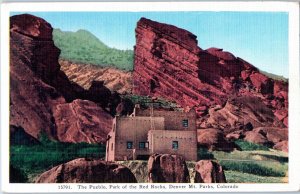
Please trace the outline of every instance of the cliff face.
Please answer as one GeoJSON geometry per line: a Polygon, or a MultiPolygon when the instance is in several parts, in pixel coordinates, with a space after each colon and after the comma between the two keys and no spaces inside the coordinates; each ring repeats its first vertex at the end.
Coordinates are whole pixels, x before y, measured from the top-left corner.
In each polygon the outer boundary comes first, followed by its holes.
{"type": "Polygon", "coordinates": [[[11,129],[17,128],[23,130],[36,139],[41,132],[45,132],[51,139],[70,142],[95,142],[104,141],[109,130],[112,119],[110,115],[95,103],[78,98],[85,97],[87,92],[77,84],[70,82],[65,74],[61,71],[58,62],[58,58],[60,51],[54,44],[52,38],[52,26],[44,20],[28,14],[12,16],[10,20],[10,121],[11,129]],[[97,114],[90,115],[96,110],[97,114]],[[70,131],[77,136],[70,135],[70,131]]]}
{"type": "Polygon", "coordinates": [[[196,105],[203,104],[209,105],[214,97],[208,95],[212,90],[220,96],[225,96],[224,92],[217,88],[201,82],[199,78],[198,68],[200,59],[199,55],[201,50],[197,45],[196,36],[186,30],[180,29],[174,26],[162,24],[143,18],[137,23],[136,34],[136,39],[134,69],[133,78],[134,84],[133,93],[141,95],[159,96],[175,102],[184,107],[188,106],[192,107],[196,105]]]}
{"type": "Polygon", "coordinates": [[[136,37],[135,56],[133,78],[133,93],[140,95],[146,95],[164,98],[177,103],[185,108],[195,108],[199,118],[209,117],[209,109],[217,105],[224,106],[230,97],[245,96],[255,96],[267,106],[271,109],[271,116],[274,117],[274,112],[278,113],[274,122],[279,120],[287,126],[287,83],[274,80],[259,72],[257,68],[240,58],[236,57],[230,53],[218,48],[212,48],[204,50],[197,46],[197,37],[193,34],[183,29],[178,28],[174,26],[160,23],[143,18],[137,22],[136,33],[136,37]]]}

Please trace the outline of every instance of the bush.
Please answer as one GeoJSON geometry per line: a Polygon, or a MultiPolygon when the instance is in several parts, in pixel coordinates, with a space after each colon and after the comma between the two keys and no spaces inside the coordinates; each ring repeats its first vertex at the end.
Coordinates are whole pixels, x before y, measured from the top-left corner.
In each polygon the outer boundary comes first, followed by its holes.
{"type": "Polygon", "coordinates": [[[206,160],[215,159],[213,153],[209,152],[207,148],[199,146],[198,147],[197,156],[198,160],[206,160]]]}
{"type": "Polygon", "coordinates": [[[246,151],[262,150],[268,151],[269,149],[268,147],[261,145],[249,142],[242,140],[236,140],[234,143],[241,149],[239,150],[246,151]]]}
{"type": "MultiPolygon", "coordinates": [[[[59,164],[67,162],[76,158],[83,158],[81,157],[90,158],[101,158],[105,157],[105,145],[98,144],[78,143],[69,143],[57,142],[49,140],[48,137],[41,133],[40,138],[41,144],[31,145],[12,145],[10,148],[10,164],[24,172],[25,176],[39,172],[45,171],[59,164]]],[[[13,180],[16,179],[15,174],[13,174],[13,180]]],[[[21,180],[26,181],[26,178],[21,180]]]]}
{"type": "Polygon", "coordinates": [[[18,168],[13,166],[14,165],[10,165],[9,172],[9,182],[12,183],[24,183],[28,181],[28,177],[27,176],[24,172],[24,171],[18,168]]]}

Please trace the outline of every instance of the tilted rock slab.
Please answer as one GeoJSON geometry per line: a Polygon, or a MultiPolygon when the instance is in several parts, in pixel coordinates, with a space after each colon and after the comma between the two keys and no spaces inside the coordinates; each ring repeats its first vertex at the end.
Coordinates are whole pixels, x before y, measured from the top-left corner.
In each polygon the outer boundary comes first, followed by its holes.
{"type": "Polygon", "coordinates": [[[59,165],[43,173],[37,178],[36,183],[138,183],[135,177],[130,170],[126,167],[122,165],[111,162],[107,162],[100,160],[91,160],[83,158],[79,158],[69,162],[59,165]]]}
{"type": "Polygon", "coordinates": [[[181,156],[177,155],[165,154],[155,154],[151,156],[150,157],[148,161],[148,182],[153,183],[188,183],[190,182],[189,173],[185,160],[181,156]]]}
{"type": "Polygon", "coordinates": [[[226,179],[222,166],[220,166],[217,162],[210,160],[201,160],[197,162],[195,166],[196,173],[194,181],[196,183],[226,183],[226,179]]]}
{"type": "Polygon", "coordinates": [[[112,123],[112,117],[102,108],[90,101],[76,99],[84,96],[84,89],[77,85],[70,82],[64,72],[61,71],[58,59],[60,51],[54,44],[52,37],[52,28],[50,24],[44,20],[29,14],[14,15],[10,19],[10,124],[12,133],[15,128],[22,130],[37,140],[43,131],[49,138],[65,142],[87,142],[91,143],[100,142],[104,142],[108,132],[112,123]]]}
{"type": "Polygon", "coordinates": [[[136,33],[136,43],[134,51],[133,93],[139,95],[161,97],[175,102],[184,108],[190,108],[194,107],[197,113],[198,117],[209,116],[208,109],[216,105],[224,106],[229,96],[258,96],[264,104],[271,107],[272,111],[281,110],[276,114],[282,123],[287,126],[288,117],[287,112],[288,109],[287,96],[288,83],[275,80],[263,74],[255,67],[241,58],[236,57],[232,54],[219,48],[210,48],[206,50],[201,49],[198,45],[197,37],[192,33],[180,28],[170,25],[161,23],[144,18],[142,18],[137,22],[136,33]]]}

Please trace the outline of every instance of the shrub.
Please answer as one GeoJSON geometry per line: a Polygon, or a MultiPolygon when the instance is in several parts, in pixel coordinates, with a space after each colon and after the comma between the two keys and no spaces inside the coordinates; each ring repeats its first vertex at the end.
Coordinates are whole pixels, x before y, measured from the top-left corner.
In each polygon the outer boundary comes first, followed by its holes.
{"type": "Polygon", "coordinates": [[[200,146],[198,146],[197,156],[198,160],[202,160],[215,159],[213,153],[209,152],[207,148],[200,146]]]}
{"type": "MultiPolygon", "coordinates": [[[[39,138],[42,144],[28,145],[10,145],[10,164],[13,164],[15,168],[22,170],[26,178],[29,174],[34,174],[37,172],[41,172],[50,169],[50,168],[60,164],[74,159],[83,157],[88,158],[103,158],[105,155],[105,145],[98,144],[78,143],[66,143],[53,141],[49,140],[45,134],[40,134],[39,138]]],[[[11,177],[16,180],[15,174],[11,177]]],[[[26,181],[26,179],[21,180],[26,181]]]]}
{"type": "Polygon", "coordinates": [[[18,168],[13,166],[14,165],[10,165],[9,172],[9,182],[12,183],[23,183],[27,182],[28,178],[26,174],[25,175],[24,171],[18,168]]]}

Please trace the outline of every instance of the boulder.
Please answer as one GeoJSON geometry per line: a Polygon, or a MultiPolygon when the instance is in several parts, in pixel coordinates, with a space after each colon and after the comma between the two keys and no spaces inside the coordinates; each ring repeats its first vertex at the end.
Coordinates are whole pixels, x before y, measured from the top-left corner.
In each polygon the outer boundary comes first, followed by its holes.
{"type": "Polygon", "coordinates": [[[228,61],[235,60],[236,58],[233,54],[229,52],[223,51],[223,49],[213,47],[208,49],[207,48],[207,52],[221,59],[228,61]]]}
{"type": "Polygon", "coordinates": [[[245,133],[245,135],[244,140],[250,142],[263,145],[268,145],[269,143],[268,139],[262,134],[257,131],[249,131],[245,133]]]}
{"type": "Polygon", "coordinates": [[[277,143],[272,147],[275,149],[280,150],[284,152],[288,152],[288,141],[282,141],[277,143]]]}
{"type": "Polygon", "coordinates": [[[76,159],[63,164],[56,166],[49,170],[43,173],[36,179],[35,183],[138,183],[135,177],[130,170],[126,167],[122,165],[115,163],[111,162],[107,162],[100,160],[93,160],[82,158],[76,159]]]}
{"type": "Polygon", "coordinates": [[[229,142],[226,140],[222,131],[218,129],[212,128],[209,128],[205,129],[198,129],[197,132],[197,139],[198,145],[204,146],[210,150],[214,150],[231,151],[235,148],[234,144],[229,142]]]}
{"type": "Polygon", "coordinates": [[[148,161],[148,182],[153,183],[186,183],[190,182],[189,173],[185,160],[181,156],[177,155],[165,154],[153,154],[155,155],[151,155],[148,161]]]}
{"type": "Polygon", "coordinates": [[[226,183],[226,179],[222,166],[220,166],[217,162],[210,160],[201,160],[197,162],[195,166],[196,173],[194,181],[196,183],[226,183]]]}
{"type": "Polygon", "coordinates": [[[288,129],[286,128],[268,127],[259,127],[252,130],[255,132],[257,132],[264,135],[268,140],[269,141],[274,143],[272,144],[275,144],[282,141],[287,141],[288,139],[288,129]]]}
{"type": "Polygon", "coordinates": [[[258,72],[255,72],[250,75],[250,79],[252,83],[257,89],[257,90],[263,94],[271,94],[273,93],[274,81],[270,79],[270,78],[263,74],[258,72]]]}

